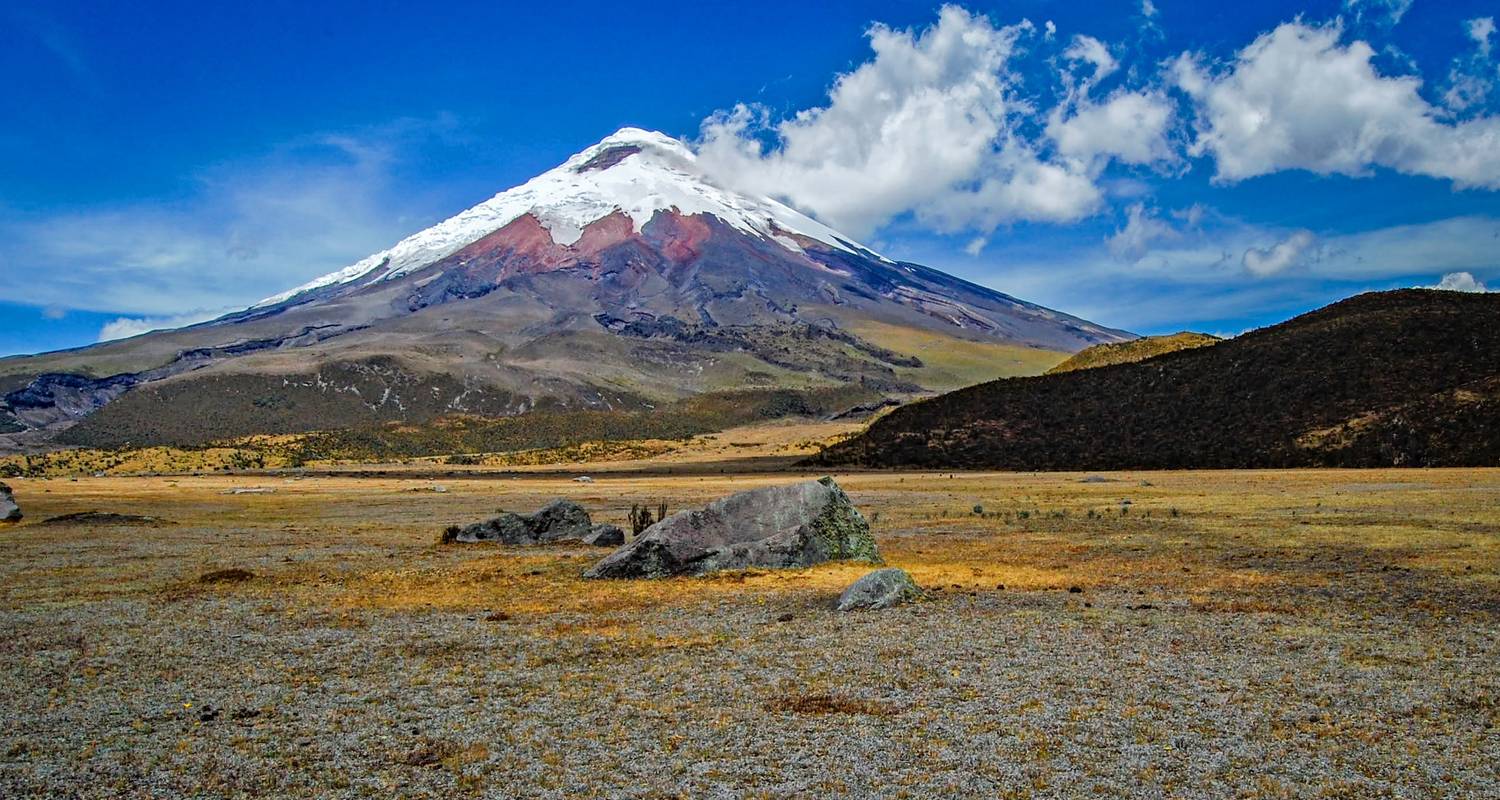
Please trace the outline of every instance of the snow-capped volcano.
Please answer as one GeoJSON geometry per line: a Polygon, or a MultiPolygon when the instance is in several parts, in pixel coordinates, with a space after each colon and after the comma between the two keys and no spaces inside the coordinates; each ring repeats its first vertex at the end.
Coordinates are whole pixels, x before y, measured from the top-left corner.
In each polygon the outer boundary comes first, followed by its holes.
{"type": "Polygon", "coordinates": [[[371,425],[390,420],[423,422],[450,414],[515,415],[542,409],[655,409],[696,395],[756,388],[854,387],[864,395],[908,396],[1006,375],[1039,372],[1083,347],[1130,336],[917,265],[889,260],[774,199],[735,192],[706,174],[689,146],[662,134],[628,127],[581,151],[556,168],[338,271],[214,321],[68,352],[0,361],[0,439],[63,435],[78,443],[204,442],[235,435],[371,425]]]}
{"type": "Polygon", "coordinates": [[[270,306],[315,289],[358,281],[369,282],[393,279],[442,258],[529,213],[558,245],[574,245],[588,226],[615,213],[624,213],[639,233],[659,211],[687,215],[710,215],[744,233],[775,240],[792,251],[803,252],[790,232],[845,251],[875,255],[813,219],[773,199],[735,193],[717,185],[699,166],[696,155],[683,142],[658,132],[626,127],[575,155],[561,165],[346,268],[260,302],[255,307],[270,306]]]}

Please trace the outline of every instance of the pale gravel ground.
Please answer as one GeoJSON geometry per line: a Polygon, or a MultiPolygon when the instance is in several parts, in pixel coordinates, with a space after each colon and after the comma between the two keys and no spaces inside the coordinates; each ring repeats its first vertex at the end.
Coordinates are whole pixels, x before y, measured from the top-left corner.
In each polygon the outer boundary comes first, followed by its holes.
{"type": "MultiPolygon", "coordinates": [[[[1205,613],[1171,583],[1129,578],[1110,588],[946,591],[912,607],[846,616],[830,610],[837,592],[824,586],[689,598],[636,610],[580,610],[487,619],[514,584],[477,582],[462,609],[323,608],[258,583],[173,596],[162,575],[173,553],[199,564],[204,529],[168,528],[118,532],[102,557],[84,540],[25,545],[24,528],[6,536],[16,548],[0,565],[0,581],[19,586],[0,610],[0,797],[809,797],[1500,798],[1500,652],[1494,589],[1441,574],[1385,572],[1351,551],[1315,564],[1253,552],[1223,554],[1248,575],[1316,573],[1331,580],[1280,584],[1273,597],[1247,588],[1239,600],[1274,600],[1276,610],[1205,613]],[[866,713],[796,714],[778,703],[809,695],[831,695],[866,713]],[[129,580],[93,593],[102,574],[129,580]],[[205,706],[221,710],[216,720],[199,721],[205,706]]],[[[357,535],[300,539],[269,526],[235,530],[215,552],[264,576],[287,568],[286,553],[334,577],[419,561],[443,571],[463,557],[412,544],[395,559],[357,535]]],[[[569,555],[556,570],[582,569],[581,550],[486,550],[517,559],[569,555]]],[[[947,534],[897,534],[927,547],[947,534]]]]}
{"type": "Polygon", "coordinates": [[[1159,610],[1125,610],[1137,597],[1098,594],[1091,610],[1063,592],[957,596],[885,613],[836,615],[821,596],[797,598],[777,608],[708,606],[659,609],[639,621],[648,631],[683,644],[663,650],[592,635],[555,639],[514,621],[487,621],[477,614],[360,612],[347,618],[285,611],[218,597],[172,603],[113,602],[3,615],[0,794],[7,797],[234,796],[453,796],[456,786],[489,797],[743,797],[750,786],[771,796],[1145,796],[1219,798],[1239,796],[1498,797],[1495,710],[1474,699],[1500,695],[1494,625],[1386,615],[1340,621],[1336,632],[1312,637],[1273,614],[1203,614],[1168,605],[1159,610]],[[767,710],[776,697],[826,691],[888,707],[890,715],[801,715],[767,710]],[[489,752],[455,768],[400,764],[428,738],[488,747],[489,752]],[[1377,655],[1373,665],[1350,664],[1347,647],[1377,655]],[[197,721],[205,705],[224,710],[214,722],[197,721]],[[254,719],[230,719],[241,708],[263,712],[254,719]]]}

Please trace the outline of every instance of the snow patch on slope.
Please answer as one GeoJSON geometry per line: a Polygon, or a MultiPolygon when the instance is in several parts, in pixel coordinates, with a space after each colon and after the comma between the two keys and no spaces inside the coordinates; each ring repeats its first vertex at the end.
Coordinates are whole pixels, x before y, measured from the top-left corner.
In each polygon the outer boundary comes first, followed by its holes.
{"type": "Polygon", "coordinates": [[[619,210],[630,218],[637,232],[659,211],[674,209],[685,215],[709,214],[748,234],[767,238],[793,251],[802,252],[797,243],[777,230],[792,232],[845,251],[878,255],[805,215],[769,197],[751,197],[719,187],[698,165],[696,154],[682,142],[660,133],[625,127],[595,145],[571,157],[564,164],[350,266],[255,304],[257,308],[274,305],[309,291],[369,277],[372,282],[399,277],[442,258],[529,213],[539,220],[557,243],[568,246],[578,241],[586,226],[619,210]],[[621,157],[599,157],[612,151],[629,153],[621,157]]]}

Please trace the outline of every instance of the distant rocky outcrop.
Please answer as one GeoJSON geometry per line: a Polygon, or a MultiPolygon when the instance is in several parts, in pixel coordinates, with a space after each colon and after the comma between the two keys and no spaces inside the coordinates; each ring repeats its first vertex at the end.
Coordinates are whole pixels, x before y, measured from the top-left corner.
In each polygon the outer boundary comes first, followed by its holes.
{"type": "Polygon", "coordinates": [[[679,512],[651,526],[629,544],[611,554],[584,575],[589,578],[657,578],[680,575],[700,575],[724,569],[805,567],[831,560],[849,560],[882,563],[867,522],[832,478],[825,477],[819,480],[764,488],[740,493],[715,501],[701,510],[679,512]]]}
{"type": "Polygon", "coordinates": [[[0,522],[8,523],[19,521],[23,516],[20,506],[15,500],[11,488],[4,483],[0,483],[0,522]]]}
{"type": "Polygon", "coordinates": [[[922,595],[921,589],[905,570],[897,568],[887,568],[868,573],[853,584],[840,596],[837,607],[838,611],[873,610],[885,609],[917,599],[922,595]]]}
{"type": "Polygon", "coordinates": [[[599,546],[617,546],[624,543],[624,531],[617,526],[606,524],[593,524],[589,513],[578,503],[564,499],[557,499],[533,514],[525,515],[508,512],[489,520],[462,527],[454,526],[445,531],[442,541],[464,543],[491,542],[513,545],[530,545],[575,542],[599,546]]]}

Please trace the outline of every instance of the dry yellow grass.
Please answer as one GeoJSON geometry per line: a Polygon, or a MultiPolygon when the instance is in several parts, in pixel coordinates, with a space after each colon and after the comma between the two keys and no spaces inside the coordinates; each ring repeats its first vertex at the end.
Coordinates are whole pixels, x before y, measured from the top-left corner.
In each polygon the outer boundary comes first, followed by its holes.
{"type": "Polygon", "coordinates": [[[897,374],[935,391],[947,391],[1000,378],[1041,374],[1069,357],[1069,353],[999,343],[959,339],[920,329],[883,323],[868,319],[846,320],[851,331],[869,341],[897,352],[918,357],[924,362],[921,368],[898,368],[897,374]]]}
{"type": "Polygon", "coordinates": [[[886,562],[908,569],[930,594],[912,608],[859,615],[833,613],[835,596],[868,568],[844,565],[649,582],[592,582],[579,577],[598,549],[434,545],[440,528],[569,496],[608,522],[622,522],[631,504],[665,502],[674,510],[799,475],[611,472],[592,469],[596,483],[573,483],[571,471],[510,476],[229,476],[9,481],[29,515],[23,524],[0,530],[0,618],[12,646],[0,649],[0,663],[12,677],[4,717],[21,722],[0,743],[16,756],[0,775],[16,796],[93,782],[129,793],[318,796],[341,786],[358,795],[392,793],[541,796],[702,795],[727,786],[746,796],[1062,796],[1072,787],[1090,795],[1243,797],[1483,794],[1493,787],[1491,732],[1500,721],[1492,647],[1500,583],[1500,470],[1226,472],[1085,474],[857,473],[837,477],[871,521],[886,562]],[[161,517],[170,527],[37,525],[45,517],[88,509],[161,517]],[[876,771],[819,766],[873,742],[855,761],[876,771]],[[197,721],[205,704],[226,709],[221,721],[197,721]]]}
{"type": "MultiPolygon", "coordinates": [[[[1120,473],[1108,483],[1085,483],[1081,474],[951,473],[857,473],[839,478],[872,522],[887,562],[907,568],[922,585],[965,591],[1125,588],[1177,593],[1206,603],[1217,594],[1263,596],[1327,582],[1356,569],[1401,568],[1493,590],[1500,549],[1494,532],[1500,525],[1500,473],[1487,470],[1120,473]]],[[[510,479],[458,476],[385,478],[241,476],[11,480],[31,522],[61,513],[98,510],[157,516],[177,523],[172,529],[97,531],[102,537],[175,539],[184,547],[172,564],[186,579],[211,568],[235,566],[233,554],[262,559],[290,551],[349,544],[365,551],[355,558],[341,553],[337,580],[326,577],[328,563],[313,557],[274,570],[252,590],[330,607],[481,607],[522,614],[561,609],[619,609],[727,594],[757,602],[789,590],[832,594],[861,574],[860,566],[830,565],[798,571],[764,571],[651,583],[596,583],[576,578],[593,550],[438,548],[431,544],[444,525],[483,518],[498,509],[529,510],[562,495],[582,502],[601,521],[624,523],[631,503],[666,502],[672,510],[697,506],[724,494],[793,479],[785,474],[611,475],[607,465],[592,464],[597,483],[578,484],[565,473],[510,479]],[[228,527],[240,532],[233,550],[223,548],[217,532],[228,527]],[[225,495],[234,488],[270,489],[268,494],[225,495]]],[[[110,563],[75,564],[84,585],[57,585],[54,574],[6,587],[11,594],[56,590],[113,593],[121,588],[107,577],[110,563]]],[[[37,529],[24,523],[1,534],[22,549],[77,535],[68,526],[37,529]]],[[[730,451],[739,438],[726,433],[703,457],[730,451]]]]}

